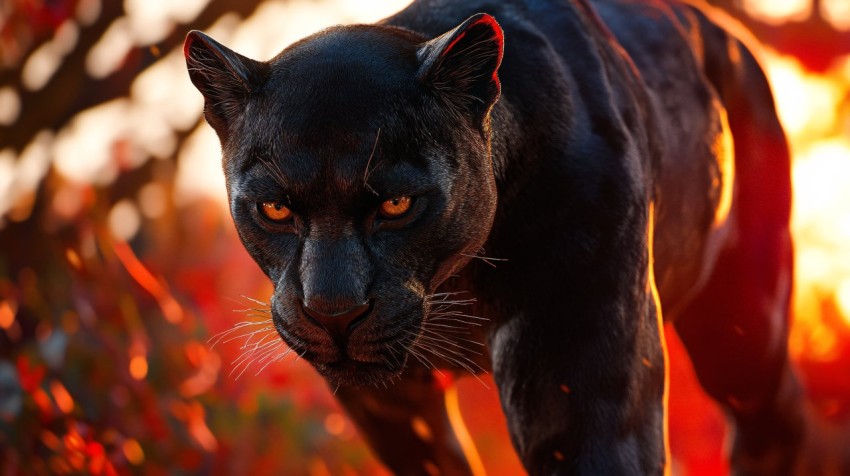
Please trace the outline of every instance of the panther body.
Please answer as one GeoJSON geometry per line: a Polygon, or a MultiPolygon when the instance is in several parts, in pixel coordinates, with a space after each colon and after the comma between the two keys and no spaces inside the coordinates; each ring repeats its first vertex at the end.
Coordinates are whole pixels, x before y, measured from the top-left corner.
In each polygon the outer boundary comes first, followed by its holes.
{"type": "Polygon", "coordinates": [[[674,321],[707,391],[727,408],[737,427],[732,464],[745,474],[781,474],[798,464],[804,424],[799,387],[788,365],[786,347],[791,272],[789,155],[766,79],[749,50],[695,7],[670,1],[598,0],[420,0],[377,24],[331,28],[296,43],[268,62],[248,60],[200,33],[190,33],[185,48],[191,79],[206,97],[205,116],[221,138],[232,215],[244,245],[276,286],[270,307],[280,336],[319,370],[380,458],[398,474],[469,474],[447,419],[442,388],[431,368],[493,372],[514,446],[530,474],[656,474],[666,471],[664,320],[674,321]],[[433,437],[424,440],[410,425],[414,417],[426,422],[433,437]]]}

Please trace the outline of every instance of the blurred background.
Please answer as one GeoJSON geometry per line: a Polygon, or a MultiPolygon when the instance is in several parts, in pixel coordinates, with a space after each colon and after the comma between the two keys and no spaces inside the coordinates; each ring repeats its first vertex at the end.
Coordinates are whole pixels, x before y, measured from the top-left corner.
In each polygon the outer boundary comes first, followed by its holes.
{"type": "MultiPolygon", "coordinates": [[[[271,286],[242,248],[227,213],[217,138],[201,118],[202,98],[188,81],[180,46],[187,30],[200,28],[237,51],[257,59],[268,59],[291,42],[332,24],[375,21],[405,6],[407,0],[0,0],[0,474],[203,474],[370,475],[384,472],[307,363],[268,352],[275,337],[261,323],[266,316],[253,310],[270,295],[271,286]],[[214,347],[212,337],[233,328],[214,347]]],[[[713,0],[758,39],[757,54],[769,74],[794,156],[794,231],[797,265],[790,351],[820,412],[838,422],[850,418],[850,63],[850,0],[713,0]]],[[[714,475],[729,472],[723,460],[726,431],[723,415],[701,392],[675,334],[667,332],[672,362],[670,420],[674,475],[714,475]]],[[[472,378],[459,381],[460,409],[489,475],[522,474],[509,444],[491,379],[485,387],[472,378]]]]}

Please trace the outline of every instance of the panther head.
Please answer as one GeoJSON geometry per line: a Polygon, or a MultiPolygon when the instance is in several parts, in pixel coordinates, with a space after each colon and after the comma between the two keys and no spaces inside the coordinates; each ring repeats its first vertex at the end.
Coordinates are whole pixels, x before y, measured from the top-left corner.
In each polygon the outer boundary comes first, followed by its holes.
{"type": "Polygon", "coordinates": [[[502,30],[491,16],[478,14],[432,40],[393,26],[362,25],[331,28],[293,44],[267,63],[248,59],[199,32],[189,32],[184,48],[190,79],[205,97],[204,116],[220,138],[231,213],[243,245],[275,285],[269,308],[281,338],[333,384],[354,386],[379,383],[401,372],[429,314],[438,286],[468,263],[487,239],[495,215],[497,194],[490,151],[489,114],[501,91],[497,73],[503,52],[502,30]]]}

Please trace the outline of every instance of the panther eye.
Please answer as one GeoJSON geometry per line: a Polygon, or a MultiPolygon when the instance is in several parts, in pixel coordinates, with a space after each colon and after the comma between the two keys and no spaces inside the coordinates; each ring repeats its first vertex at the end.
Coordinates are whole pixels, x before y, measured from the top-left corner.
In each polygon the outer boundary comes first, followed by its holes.
{"type": "Polygon", "coordinates": [[[412,202],[411,196],[400,196],[382,202],[379,211],[382,216],[386,218],[398,218],[405,214],[410,209],[412,202]]]}
{"type": "Polygon", "coordinates": [[[258,203],[258,210],[268,219],[275,222],[283,222],[289,219],[292,215],[292,211],[280,202],[272,201],[258,203]]]}

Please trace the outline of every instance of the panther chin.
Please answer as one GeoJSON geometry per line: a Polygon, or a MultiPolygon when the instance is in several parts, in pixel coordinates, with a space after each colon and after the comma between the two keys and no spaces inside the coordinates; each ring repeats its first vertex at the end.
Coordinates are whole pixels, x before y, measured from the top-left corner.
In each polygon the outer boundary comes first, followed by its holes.
{"type": "Polygon", "coordinates": [[[355,387],[384,386],[397,378],[402,373],[403,367],[397,368],[393,365],[382,362],[368,362],[360,361],[349,358],[345,358],[331,363],[313,363],[314,367],[326,380],[331,387],[355,387]]]}

